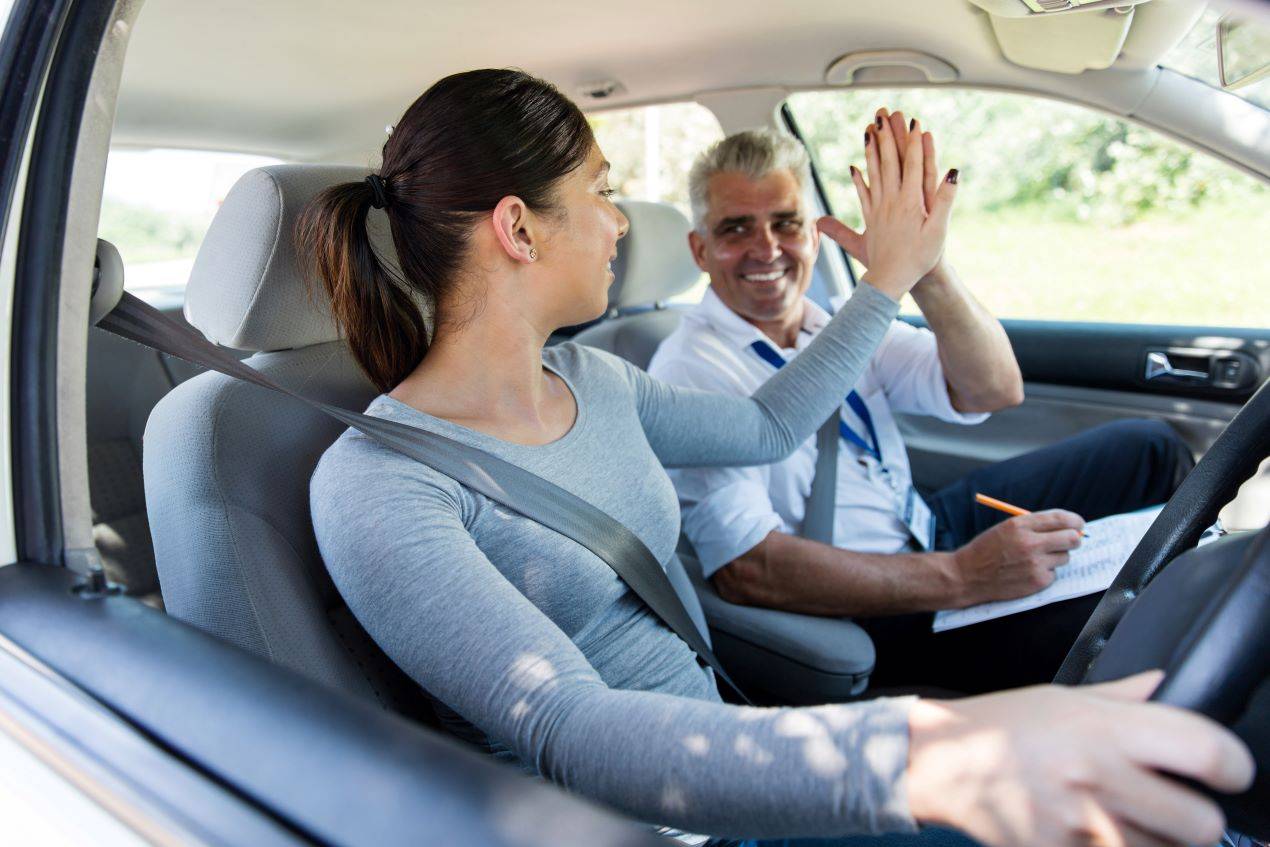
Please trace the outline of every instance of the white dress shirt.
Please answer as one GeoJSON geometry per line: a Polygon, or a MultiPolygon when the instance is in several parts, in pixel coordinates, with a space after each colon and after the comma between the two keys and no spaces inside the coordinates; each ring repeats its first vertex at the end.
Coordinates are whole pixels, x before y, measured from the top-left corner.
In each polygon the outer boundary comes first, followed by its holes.
{"type": "MultiPolygon", "coordinates": [[[[834,536],[835,546],[860,552],[893,553],[908,549],[910,534],[898,514],[895,490],[903,492],[912,481],[908,457],[893,412],[925,414],[950,422],[973,424],[987,419],[987,414],[961,414],[952,407],[933,333],[895,321],[855,387],[872,416],[883,461],[891,474],[888,484],[876,460],[842,438],[840,444],[834,536]]],[[[734,468],[694,468],[669,471],[681,503],[684,531],[697,551],[706,577],[757,545],[772,530],[799,535],[814,473],[817,452],[814,435],[783,462],[765,466],[734,468]]],[[[776,371],[749,346],[759,339],[773,345],[762,332],[726,307],[711,288],[700,303],[686,314],[677,329],[663,341],[650,363],[649,372],[660,380],[700,389],[748,396],[776,371]]],[[[779,351],[787,361],[805,348],[830,317],[814,302],[806,299],[804,323],[794,348],[779,351]]],[[[844,405],[843,421],[868,441],[864,423],[844,405]]]]}

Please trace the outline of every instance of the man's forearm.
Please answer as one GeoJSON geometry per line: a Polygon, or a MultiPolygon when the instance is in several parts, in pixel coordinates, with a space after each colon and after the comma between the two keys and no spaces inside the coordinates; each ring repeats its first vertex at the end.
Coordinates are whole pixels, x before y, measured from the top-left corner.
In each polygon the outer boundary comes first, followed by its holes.
{"type": "Polygon", "coordinates": [[[773,530],[757,546],[717,572],[712,579],[722,598],[734,603],[780,609],[804,614],[865,617],[931,611],[963,605],[962,590],[956,579],[951,553],[918,553],[874,554],[853,552],[773,530]]]}
{"type": "Polygon", "coordinates": [[[999,322],[977,301],[948,264],[943,260],[913,289],[912,294],[937,339],[939,355],[954,408],[962,412],[989,412],[1021,403],[1023,398],[1022,378],[1008,338],[999,322]]]}

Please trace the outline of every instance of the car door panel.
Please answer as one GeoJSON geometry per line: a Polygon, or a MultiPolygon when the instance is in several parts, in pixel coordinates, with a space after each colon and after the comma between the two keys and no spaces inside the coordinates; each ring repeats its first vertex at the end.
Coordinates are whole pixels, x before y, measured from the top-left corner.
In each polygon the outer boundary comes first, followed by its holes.
{"type": "MultiPolygon", "coordinates": [[[[899,416],[919,487],[936,489],[977,467],[1049,445],[1099,425],[1129,418],[1152,418],[1167,421],[1200,457],[1265,376],[1270,362],[1270,331],[1238,330],[1003,320],[1024,377],[1026,398],[1022,405],[997,412],[980,426],[947,424],[930,417],[899,416]],[[1198,370],[1206,363],[1208,378],[1160,375],[1147,378],[1148,358],[1152,352],[1190,350],[1186,359],[1175,355],[1170,361],[1198,370]],[[1241,362],[1239,382],[1229,388],[1220,376],[1221,363],[1232,360],[1241,362]]],[[[904,317],[910,324],[925,326],[922,318],[904,317]]]]}

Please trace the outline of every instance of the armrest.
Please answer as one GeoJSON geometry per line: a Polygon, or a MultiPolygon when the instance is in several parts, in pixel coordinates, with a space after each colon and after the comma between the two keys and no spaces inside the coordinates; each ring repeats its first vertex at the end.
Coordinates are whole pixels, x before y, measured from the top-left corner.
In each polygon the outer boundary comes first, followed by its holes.
{"type": "Polygon", "coordinates": [[[697,594],[710,628],[716,654],[747,693],[762,691],[783,702],[806,704],[840,701],[864,692],[877,655],[869,634],[849,619],[805,615],[766,608],[735,605],[722,599],[702,574],[700,564],[686,539],[681,541],[679,556],[697,594]]]}

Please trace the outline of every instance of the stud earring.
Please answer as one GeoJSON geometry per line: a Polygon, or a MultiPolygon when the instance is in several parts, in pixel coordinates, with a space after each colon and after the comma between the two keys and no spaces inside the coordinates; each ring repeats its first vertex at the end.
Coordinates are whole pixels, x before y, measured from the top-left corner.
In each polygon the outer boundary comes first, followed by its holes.
{"type": "Polygon", "coordinates": [[[531,248],[528,254],[529,261],[536,261],[538,254],[536,248],[531,247],[531,248]]]}

